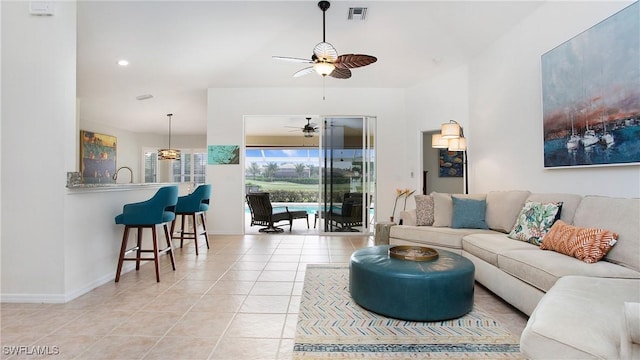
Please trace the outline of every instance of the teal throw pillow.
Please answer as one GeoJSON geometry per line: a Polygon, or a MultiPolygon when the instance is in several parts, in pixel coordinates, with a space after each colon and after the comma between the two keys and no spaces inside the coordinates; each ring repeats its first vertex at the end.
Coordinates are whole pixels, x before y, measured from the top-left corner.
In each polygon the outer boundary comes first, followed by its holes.
{"type": "Polygon", "coordinates": [[[452,228],[489,229],[485,220],[486,206],[486,200],[481,200],[466,198],[460,198],[452,196],[453,209],[452,228]]]}

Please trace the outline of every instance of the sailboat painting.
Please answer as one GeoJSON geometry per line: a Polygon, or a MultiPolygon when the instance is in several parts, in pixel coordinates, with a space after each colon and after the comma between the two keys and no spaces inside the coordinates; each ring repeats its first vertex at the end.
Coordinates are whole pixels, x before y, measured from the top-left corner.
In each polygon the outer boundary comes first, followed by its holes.
{"type": "Polygon", "coordinates": [[[640,165],[640,65],[640,2],[636,2],[541,56],[541,68],[543,108],[544,168],[558,168],[582,166],[623,165],[640,165]]]}

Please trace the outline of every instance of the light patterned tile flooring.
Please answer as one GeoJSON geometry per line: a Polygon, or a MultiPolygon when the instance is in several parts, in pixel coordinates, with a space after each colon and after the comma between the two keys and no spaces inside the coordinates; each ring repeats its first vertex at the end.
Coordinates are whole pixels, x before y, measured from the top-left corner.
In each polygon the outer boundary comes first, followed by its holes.
{"type": "MultiPolygon", "coordinates": [[[[306,263],[347,263],[354,249],[373,245],[373,239],[365,236],[276,235],[210,236],[210,250],[201,245],[197,257],[192,242],[186,242],[183,249],[176,248],[177,271],[172,271],[167,257],[162,257],[161,282],[156,282],[153,266],[149,264],[123,275],[119,283],[109,282],[66,304],[1,304],[1,359],[56,358],[61,359],[291,359],[299,304],[306,263]],[[38,350],[45,355],[34,355],[38,350]]],[[[475,302],[517,335],[521,333],[528,318],[480,286],[476,285],[475,302]]]]}

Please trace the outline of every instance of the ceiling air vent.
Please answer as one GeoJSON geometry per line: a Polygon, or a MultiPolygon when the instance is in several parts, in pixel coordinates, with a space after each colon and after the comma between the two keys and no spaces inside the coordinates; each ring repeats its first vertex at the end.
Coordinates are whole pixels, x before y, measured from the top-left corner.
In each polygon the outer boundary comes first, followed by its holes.
{"type": "Polygon", "coordinates": [[[355,20],[364,21],[366,17],[367,9],[368,8],[362,7],[351,7],[353,8],[349,8],[348,19],[349,20],[355,20]]]}

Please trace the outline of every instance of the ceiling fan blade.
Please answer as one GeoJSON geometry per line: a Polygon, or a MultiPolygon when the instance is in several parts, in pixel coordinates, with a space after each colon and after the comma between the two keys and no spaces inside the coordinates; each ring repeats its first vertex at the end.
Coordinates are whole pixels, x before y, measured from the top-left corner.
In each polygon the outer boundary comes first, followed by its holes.
{"type": "Polygon", "coordinates": [[[329,76],[339,79],[347,79],[351,77],[351,72],[349,69],[345,68],[339,68],[337,66],[329,76]]]}
{"type": "Polygon", "coordinates": [[[337,68],[355,68],[365,66],[376,62],[377,58],[373,56],[368,55],[356,54],[343,54],[345,55],[340,55],[334,63],[337,68]]]}
{"type": "Polygon", "coordinates": [[[326,61],[333,62],[338,58],[337,50],[329,43],[325,42],[321,42],[316,45],[313,50],[314,54],[318,59],[326,61]]]}
{"type": "Polygon", "coordinates": [[[301,70],[300,70],[293,75],[293,77],[299,77],[313,73],[314,71],[313,67],[308,67],[301,70]]]}
{"type": "Polygon", "coordinates": [[[272,59],[288,61],[292,62],[303,63],[313,63],[313,61],[309,59],[296,58],[292,57],[272,56],[272,59]]]}

